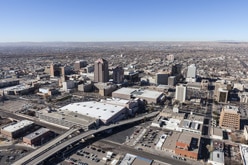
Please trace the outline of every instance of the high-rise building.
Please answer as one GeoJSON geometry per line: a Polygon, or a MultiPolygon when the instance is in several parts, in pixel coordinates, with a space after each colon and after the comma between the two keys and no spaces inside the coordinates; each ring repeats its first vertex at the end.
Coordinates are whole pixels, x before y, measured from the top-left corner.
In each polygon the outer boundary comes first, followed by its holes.
{"type": "Polygon", "coordinates": [[[159,85],[168,85],[168,81],[169,73],[167,72],[159,72],[161,73],[157,73],[155,79],[156,84],[159,85]]]}
{"type": "Polygon", "coordinates": [[[121,67],[118,66],[114,68],[113,71],[113,81],[118,84],[123,82],[124,80],[124,69],[121,67]]]}
{"type": "Polygon", "coordinates": [[[177,76],[181,74],[182,66],[181,64],[174,64],[173,66],[172,64],[171,72],[171,76],[177,76]]]}
{"type": "Polygon", "coordinates": [[[185,102],[186,98],[186,86],[180,85],[181,86],[176,86],[175,100],[177,100],[181,102],[185,102]]]}
{"type": "Polygon", "coordinates": [[[167,60],[171,62],[175,61],[174,60],[174,55],[172,54],[168,55],[167,56],[167,60]]]}
{"type": "Polygon", "coordinates": [[[81,61],[76,61],[74,64],[74,70],[76,70],[76,71],[81,69],[82,68],[87,66],[87,61],[83,60],[79,60],[81,61]]]}
{"type": "Polygon", "coordinates": [[[228,95],[228,90],[222,88],[218,88],[217,96],[216,101],[220,103],[227,103],[228,95]]]}
{"type": "Polygon", "coordinates": [[[195,79],[196,77],[196,68],[195,64],[190,64],[192,65],[188,66],[187,74],[187,78],[191,78],[195,79]]]}
{"type": "Polygon", "coordinates": [[[239,108],[236,106],[224,106],[222,110],[220,115],[219,124],[220,127],[234,130],[240,130],[240,115],[239,108]]]}
{"type": "Polygon", "coordinates": [[[96,60],[94,64],[94,81],[97,82],[108,82],[109,80],[109,76],[108,63],[105,59],[99,58],[101,59],[96,60]]]}
{"type": "Polygon", "coordinates": [[[171,76],[169,77],[168,78],[168,85],[173,86],[176,84],[176,77],[175,76],[171,76]]]}
{"type": "Polygon", "coordinates": [[[52,63],[50,66],[50,76],[52,77],[56,76],[60,76],[61,74],[61,64],[56,64],[52,63]]]}

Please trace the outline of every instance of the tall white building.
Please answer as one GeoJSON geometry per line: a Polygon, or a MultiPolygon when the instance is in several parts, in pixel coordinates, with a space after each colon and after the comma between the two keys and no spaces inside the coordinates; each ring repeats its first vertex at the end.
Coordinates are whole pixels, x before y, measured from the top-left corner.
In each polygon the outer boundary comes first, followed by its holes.
{"type": "Polygon", "coordinates": [[[175,61],[174,60],[174,55],[172,54],[168,55],[167,56],[167,60],[171,62],[175,61]]]}
{"type": "Polygon", "coordinates": [[[191,64],[189,67],[188,65],[187,78],[191,78],[195,79],[196,77],[196,68],[195,64],[191,64]]]}
{"type": "Polygon", "coordinates": [[[186,87],[182,85],[178,86],[176,86],[176,90],[175,99],[181,102],[185,102],[186,98],[186,87]]]}

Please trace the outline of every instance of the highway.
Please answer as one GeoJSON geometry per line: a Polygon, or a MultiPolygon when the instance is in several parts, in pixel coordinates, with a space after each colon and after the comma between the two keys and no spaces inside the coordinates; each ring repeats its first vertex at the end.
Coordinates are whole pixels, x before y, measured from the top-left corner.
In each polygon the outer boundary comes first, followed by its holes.
{"type": "Polygon", "coordinates": [[[70,135],[74,132],[78,130],[79,129],[73,128],[69,130],[63,134],[56,138],[51,141],[43,146],[39,148],[33,152],[17,161],[12,165],[19,165],[23,163],[21,162],[25,162],[36,157],[41,154],[42,154],[51,148],[55,147],[60,141],[64,139],[70,135]]]}
{"type": "Polygon", "coordinates": [[[65,141],[66,142],[58,143],[53,143],[54,145],[52,146],[48,145],[42,146],[44,147],[39,148],[39,151],[33,152],[30,154],[15,162],[13,165],[22,165],[20,164],[31,165],[38,164],[64,148],[69,145],[81,140],[82,139],[91,135],[110,129],[127,124],[133,123],[144,119],[145,118],[150,118],[155,116],[160,112],[155,112],[142,116],[138,117],[127,120],[121,121],[119,123],[110,125],[108,126],[103,126],[96,130],[90,130],[74,137],[65,141]],[[43,152],[42,150],[43,148],[43,152]]]}

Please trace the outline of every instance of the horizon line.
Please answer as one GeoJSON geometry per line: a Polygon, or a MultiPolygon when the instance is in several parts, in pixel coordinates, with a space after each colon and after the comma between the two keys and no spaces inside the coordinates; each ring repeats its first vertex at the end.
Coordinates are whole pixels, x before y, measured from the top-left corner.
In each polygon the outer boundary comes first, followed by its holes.
{"type": "Polygon", "coordinates": [[[189,40],[181,40],[173,41],[175,40],[169,41],[158,41],[160,40],[156,41],[152,40],[151,41],[147,40],[139,40],[135,41],[131,40],[132,41],[128,40],[123,40],[123,41],[121,40],[117,41],[119,40],[115,40],[111,41],[3,41],[5,42],[0,41],[0,44],[5,44],[9,43],[7,44],[16,43],[99,43],[110,42],[108,43],[113,42],[228,42],[226,43],[231,42],[241,42],[243,43],[248,42],[248,41],[231,40],[193,40],[195,41],[189,40]]]}

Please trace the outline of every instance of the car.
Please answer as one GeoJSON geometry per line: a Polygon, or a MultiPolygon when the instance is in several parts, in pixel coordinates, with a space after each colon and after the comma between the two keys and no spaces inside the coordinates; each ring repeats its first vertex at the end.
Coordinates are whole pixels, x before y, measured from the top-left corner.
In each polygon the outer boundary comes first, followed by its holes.
{"type": "Polygon", "coordinates": [[[178,159],[178,157],[174,155],[170,156],[174,159],[178,159]]]}

